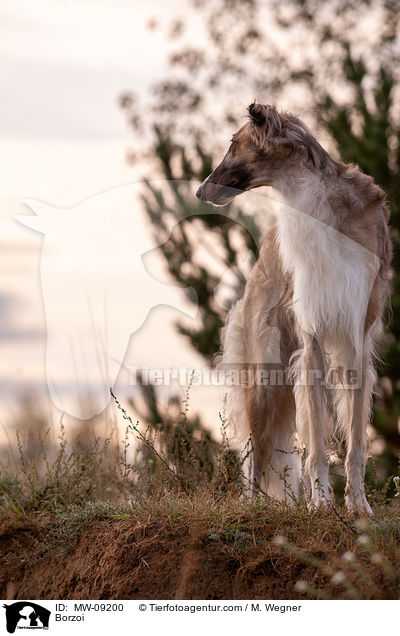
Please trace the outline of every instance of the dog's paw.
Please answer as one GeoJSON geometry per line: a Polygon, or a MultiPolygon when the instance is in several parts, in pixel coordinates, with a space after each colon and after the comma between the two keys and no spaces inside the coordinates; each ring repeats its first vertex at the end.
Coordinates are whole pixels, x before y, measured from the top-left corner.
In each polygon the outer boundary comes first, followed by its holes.
{"type": "Polygon", "coordinates": [[[352,493],[346,486],[345,495],[345,501],[346,507],[348,511],[352,516],[359,517],[373,517],[373,512],[367,500],[364,492],[352,493]]]}
{"type": "Polygon", "coordinates": [[[322,493],[320,488],[312,493],[310,501],[308,503],[308,508],[310,511],[317,510],[327,511],[331,510],[332,505],[333,501],[333,490],[329,485],[322,493]]]}
{"type": "Polygon", "coordinates": [[[331,501],[327,499],[322,497],[317,497],[319,498],[312,498],[308,503],[308,508],[310,512],[318,510],[321,511],[329,511],[331,508],[331,501]]]}

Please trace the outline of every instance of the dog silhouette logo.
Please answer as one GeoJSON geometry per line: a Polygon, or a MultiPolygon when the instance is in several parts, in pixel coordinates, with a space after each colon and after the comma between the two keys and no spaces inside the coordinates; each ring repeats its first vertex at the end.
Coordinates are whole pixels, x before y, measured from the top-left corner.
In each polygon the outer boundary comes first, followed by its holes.
{"type": "MultiPolygon", "coordinates": [[[[180,312],[187,328],[192,328],[200,318],[197,294],[193,288],[177,285],[167,272],[158,252],[175,231],[182,232],[180,221],[196,216],[217,215],[213,206],[199,209],[193,206],[195,184],[183,181],[170,182],[183,202],[179,221],[169,211],[170,202],[167,196],[164,201],[165,211],[162,220],[164,243],[157,242],[144,210],[150,182],[128,184],[99,193],[68,208],[52,206],[42,201],[30,199],[23,201],[33,214],[16,215],[15,220],[41,235],[40,281],[46,337],[46,377],[50,398],[59,410],[80,419],[88,419],[102,412],[110,400],[110,387],[115,387],[122,370],[140,365],[136,346],[141,330],[154,308],[159,314],[159,325],[171,319],[171,310],[180,312]],[[160,316],[165,311],[166,320],[160,316]]],[[[237,212],[219,208],[218,215],[243,225],[257,245],[259,232],[263,233],[269,222],[264,214],[255,213],[249,222],[237,212]]],[[[213,245],[202,246],[199,239],[200,252],[213,255],[216,276],[221,275],[222,287],[231,287],[232,270],[221,269],[220,255],[213,245]]],[[[225,309],[229,307],[223,288],[216,287],[214,301],[225,309]]],[[[151,181],[154,192],[163,188],[166,182],[151,181]]],[[[259,209],[259,197],[248,192],[248,198],[253,199],[254,209],[259,209]]],[[[251,268],[244,263],[242,274],[246,280],[251,268]]],[[[163,343],[162,332],[158,332],[158,345],[162,352],[163,343]]],[[[274,201],[269,201],[271,209],[278,204],[274,201]]],[[[199,231],[189,227],[186,231],[199,231]]]]}
{"type": "Polygon", "coordinates": [[[4,604],[6,615],[6,626],[7,632],[13,634],[16,629],[48,629],[50,616],[51,612],[47,609],[37,604],[30,601],[20,601],[8,605],[4,604]]]}
{"type": "MultiPolygon", "coordinates": [[[[177,192],[187,192],[188,200],[183,199],[180,221],[169,213],[170,200],[161,198],[164,205],[162,243],[157,242],[144,211],[148,183],[127,184],[98,194],[69,208],[61,208],[33,199],[23,201],[34,214],[15,215],[19,223],[41,234],[40,282],[46,335],[46,378],[50,397],[59,410],[80,419],[88,419],[103,411],[110,401],[110,387],[115,387],[122,371],[139,365],[136,341],[140,339],[140,332],[153,310],[181,312],[187,330],[201,318],[197,296],[193,288],[176,284],[166,271],[157,251],[166,244],[174,231],[183,231],[179,224],[182,220],[209,214],[224,217],[243,226],[254,243],[258,248],[261,236],[270,231],[273,217],[290,224],[306,221],[312,229],[319,224],[332,253],[339,248],[345,250],[348,259],[364,260],[369,274],[367,284],[372,288],[379,266],[379,259],[357,243],[307,214],[270,197],[247,193],[255,213],[246,217],[228,208],[193,208],[194,185],[186,182],[169,182],[177,192]],[[261,203],[267,204],[270,215],[266,213],[261,203]],[[180,190],[186,184],[188,189],[180,190]]],[[[238,260],[237,267],[225,267],[214,244],[203,245],[199,235],[199,260],[196,266],[203,267],[201,257],[211,259],[216,277],[220,279],[214,290],[214,302],[226,311],[237,296],[237,281],[247,282],[252,270],[253,260],[238,260]]],[[[224,351],[222,363],[280,363],[281,336],[278,326],[264,326],[264,338],[270,343],[266,349],[258,348],[245,361],[249,354],[237,347],[224,351]]],[[[294,303],[300,316],[305,315],[313,285],[303,284],[301,297],[294,289],[294,303]]],[[[160,328],[151,344],[162,352],[164,344],[162,326],[167,323],[163,317],[159,322],[160,328]]],[[[268,272],[268,262],[263,263],[264,254],[261,249],[257,261],[268,272]]],[[[166,183],[151,182],[155,191],[166,183]]],[[[197,232],[195,223],[184,231],[197,232]]],[[[172,252],[168,260],[175,260],[172,252]]]]}
{"type": "Polygon", "coordinates": [[[136,337],[153,309],[161,312],[170,309],[181,312],[187,320],[194,320],[197,314],[197,304],[185,301],[191,289],[174,284],[158,263],[155,253],[159,246],[153,239],[150,229],[146,225],[138,202],[141,192],[138,184],[116,188],[90,198],[68,209],[54,207],[36,200],[24,201],[36,214],[16,217],[20,223],[42,234],[43,238],[40,271],[47,339],[46,362],[47,385],[54,404],[62,411],[79,418],[88,419],[105,408],[110,398],[109,387],[114,386],[124,360],[131,336],[136,337]],[[83,392],[95,397],[95,401],[74,399],[83,392]]]}

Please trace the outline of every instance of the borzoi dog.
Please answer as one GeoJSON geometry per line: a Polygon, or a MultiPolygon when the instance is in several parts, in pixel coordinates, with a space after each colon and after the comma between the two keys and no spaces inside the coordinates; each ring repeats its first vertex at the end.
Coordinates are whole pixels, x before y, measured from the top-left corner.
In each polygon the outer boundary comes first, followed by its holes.
{"type": "Polygon", "coordinates": [[[294,434],[306,455],[302,478],[310,497],[309,507],[328,508],[333,498],[329,482],[326,444],[333,434],[347,441],[345,501],[350,513],[372,515],[365,493],[366,435],[375,376],[375,349],[382,332],[382,316],[389,297],[389,275],[391,248],[388,226],[389,212],[383,191],[357,167],[336,161],[324,150],[305,125],[296,117],[267,105],[253,104],[248,108],[249,120],[233,137],[228,151],[220,164],[200,186],[196,196],[215,205],[226,205],[240,192],[263,186],[270,186],[279,193],[282,204],[271,229],[262,240],[258,260],[247,283],[244,296],[231,310],[223,335],[224,360],[242,360],[241,369],[260,368],[260,354],[265,362],[261,367],[277,368],[276,364],[269,365],[272,327],[278,328],[280,336],[280,367],[291,367],[293,382],[274,383],[258,382],[233,390],[230,417],[252,441],[252,482],[270,494],[281,497],[290,491],[297,493],[300,464],[299,453],[293,452],[294,434]],[[327,380],[330,371],[335,371],[335,382],[327,380]]]}

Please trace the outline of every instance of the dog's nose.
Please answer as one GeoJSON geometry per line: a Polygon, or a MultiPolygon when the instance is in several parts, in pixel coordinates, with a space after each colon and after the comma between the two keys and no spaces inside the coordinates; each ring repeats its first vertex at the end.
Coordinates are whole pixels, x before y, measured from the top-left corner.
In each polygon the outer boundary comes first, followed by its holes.
{"type": "Polygon", "coordinates": [[[202,186],[200,186],[197,191],[196,193],[196,197],[201,200],[202,200],[202,186]]]}

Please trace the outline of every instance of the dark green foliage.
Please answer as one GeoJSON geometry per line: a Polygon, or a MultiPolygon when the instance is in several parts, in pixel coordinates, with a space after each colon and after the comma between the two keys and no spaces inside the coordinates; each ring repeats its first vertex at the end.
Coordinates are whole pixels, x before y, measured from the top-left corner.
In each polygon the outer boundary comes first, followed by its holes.
{"type": "Polygon", "coordinates": [[[251,217],[237,207],[227,213],[233,220],[219,214],[210,214],[210,206],[197,200],[193,195],[188,182],[193,181],[202,181],[212,170],[211,156],[202,149],[199,142],[191,152],[181,144],[173,144],[167,132],[155,126],[155,143],[154,152],[159,161],[162,172],[167,181],[162,186],[147,182],[148,193],[144,198],[145,209],[151,221],[154,240],[165,259],[170,273],[182,286],[195,289],[199,309],[200,327],[190,328],[182,324],[178,324],[179,331],[189,339],[196,350],[210,360],[219,349],[219,331],[224,323],[226,312],[215,300],[215,291],[221,277],[210,271],[209,265],[196,259],[196,252],[200,239],[212,260],[218,250],[224,266],[235,273],[237,292],[244,288],[246,276],[240,271],[239,252],[233,246],[233,239],[241,239],[242,246],[256,254],[259,230],[251,217]],[[208,233],[212,233],[212,245],[206,244],[208,233]]]}

